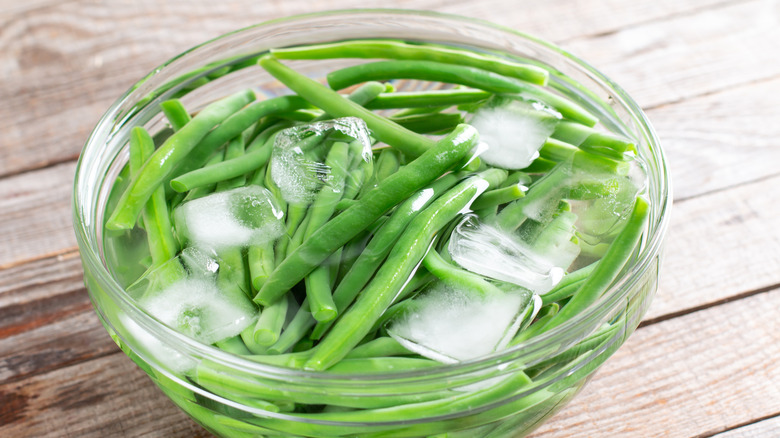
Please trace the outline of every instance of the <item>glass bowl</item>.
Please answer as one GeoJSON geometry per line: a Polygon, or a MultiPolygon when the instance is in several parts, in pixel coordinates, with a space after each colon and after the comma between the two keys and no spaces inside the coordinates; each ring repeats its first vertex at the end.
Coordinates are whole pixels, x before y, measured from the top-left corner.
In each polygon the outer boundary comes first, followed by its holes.
{"type": "MultiPolygon", "coordinates": [[[[516,31],[477,20],[428,12],[389,10],[355,10],[312,14],[270,21],[216,38],[171,59],[134,85],[110,107],[95,128],[81,154],[75,178],[73,210],[75,228],[90,296],[103,325],[122,350],[141,367],[170,399],[206,429],[220,436],[302,436],[485,437],[523,436],[565,405],[637,327],[657,289],[661,253],[671,206],[669,173],[663,152],[645,114],[621,88],[586,63],[551,44],[516,31]],[[129,274],[119,269],[110,269],[103,226],[112,185],[128,159],[129,129],[142,124],[154,133],[165,126],[158,103],[179,96],[188,108],[200,108],[218,98],[251,86],[258,90],[258,100],[284,92],[256,63],[258,56],[271,48],[368,38],[392,38],[457,46],[530,62],[550,71],[549,86],[588,109],[605,127],[635,139],[638,155],[644,160],[649,181],[646,195],[650,202],[650,221],[640,246],[617,279],[597,302],[560,326],[503,351],[479,359],[419,371],[371,375],[338,375],[278,367],[257,363],[198,342],[167,327],[139,308],[123,289],[129,274]],[[377,409],[370,415],[355,415],[343,420],[290,411],[298,403],[321,404],[337,398],[352,407],[382,406],[387,397],[411,397],[419,401],[414,410],[403,407],[377,409]],[[274,394],[279,402],[273,408],[248,398],[247,387],[274,394]],[[596,341],[582,342],[606,323],[613,328],[596,341]],[[458,391],[460,397],[443,403],[434,395],[443,391],[458,391]],[[197,383],[205,375],[222,383],[219,387],[209,389],[197,383]],[[518,378],[524,369],[532,378],[529,382],[518,378]]],[[[354,61],[338,59],[314,62],[298,61],[295,69],[320,80],[326,73],[354,61]]]]}

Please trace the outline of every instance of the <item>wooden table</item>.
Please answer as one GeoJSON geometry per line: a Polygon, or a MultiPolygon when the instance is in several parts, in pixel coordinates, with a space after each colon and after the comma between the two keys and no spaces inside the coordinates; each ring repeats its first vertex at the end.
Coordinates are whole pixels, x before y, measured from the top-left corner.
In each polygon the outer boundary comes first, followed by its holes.
{"type": "MultiPolygon", "coordinates": [[[[676,199],[659,292],[642,326],[570,405],[535,433],[533,437],[780,437],[780,172],[780,2],[771,0],[650,0],[616,1],[400,0],[397,7],[430,9],[482,18],[544,37],[583,57],[627,89],[652,119],[671,162],[676,199]]],[[[122,436],[184,437],[208,435],[174,407],[116,347],[99,324],[82,283],[82,271],[71,226],[70,193],[76,158],[89,132],[112,101],[155,66],[184,49],[235,28],[281,16],[318,10],[389,4],[352,0],[223,1],[159,0],[0,0],[0,437],[97,437],[122,436]]]]}

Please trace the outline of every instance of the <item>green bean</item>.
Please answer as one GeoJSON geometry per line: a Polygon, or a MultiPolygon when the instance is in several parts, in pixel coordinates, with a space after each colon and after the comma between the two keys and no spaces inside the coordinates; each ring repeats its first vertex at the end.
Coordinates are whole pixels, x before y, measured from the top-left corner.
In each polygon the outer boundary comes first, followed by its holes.
{"type": "Polygon", "coordinates": [[[252,353],[246,346],[239,335],[233,337],[224,339],[215,343],[216,346],[222,350],[233,354],[240,355],[251,355],[252,353]]]}
{"type": "Polygon", "coordinates": [[[545,85],[548,77],[548,72],[542,68],[526,64],[519,64],[500,58],[456,48],[430,45],[408,44],[400,41],[388,40],[358,40],[301,47],[278,49],[272,49],[271,53],[279,59],[318,59],[341,58],[361,58],[374,59],[378,58],[427,60],[476,67],[540,85],[545,85]]]}
{"type": "MultiPolygon", "coordinates": [[[[325,421],[375,422],[406,421],[417,419],[436,417],[460,412],[475,406],[481,406],[487,403],[505,399],[522,388],[530,384],[531,380],[522,372],[517,371],[489,388],[477,391],[469,391],[441,399],[425,402],[404,404],[387,408],[375,409],[367,409],[349,412],[310,414],[299,414],[304,418],[325,421]]],[[[392,358],[382,358],[386,360],[392,358]]]]}
{"type": "Polygon", "coordinates": [[[457,267],[443,259],[441,255],[437,251],[432,249],[427,253],[423,259],[423,266],[432,274],[447,284],[460,288],[464,288],[470,292],[476,293],[483,297],[502,295],[502,291],[479,275],[470,272],[457,267]]]}
{"type": "Polygon", "coordinates": [[[630,259],[645,230],[649,215],[649,202],[641,197],[636,197],[633,209],[622,230],[610,245],[607,251],[591,274],[557,315],[547,323],[544,329],[548,330],[570,319],[592,303],[604,293],[617,276],[623,267],[630,259]]]}
{"type": "MultiPolygon", "coordinates": [[[[216,187],[216,183],[203,186],[194,188],[194,189],[187,192],[185,197],[183,198],[181,202],[184,202],[206,196],[214,191],[216,187]]],[[[217,164],[223,161],[224,151],[220,150],[212,156],[206,164],[206,167],[212,166],[217,164]]],[[[172,206],[179,205],[172,202],[172,206]]]]}
{"type": "MultiPolygon", "coordinates": [[[[369,281],[385,258],[396,244],[398,238],[410,222],[426,207],[445,191],[452,187],[459,180],[457,175],[450,173],[440,178],[428,187],[411,196],[394,210],[388,221],[376,232],[353,265],[338,285],[333,294],[333,298],[338,312],[343,312],[352,302],[361,290],[369,281]]],[[[319,323],[315,329],[312,336],[317,339],[333,324],[319,323]]]]}
{"type": "Polygon", "coordinates": [[[518,94],[524,97],[541,100],[559,111],[563,116],[588,126],[594,126],[598,120],[584,108],[568,99],[543,88],[485,70],[465,65],[453,65],[430,61],[379,61],[347,67],[327,74],[328,84],[336,91],[355,84],[370,80],[379,81],[398,79],[411,79],[435,81],[462,85],[494,93],[509,94],[518,94]]]}
{"type": "Polygon", "coordinates": [[[252,285],[256,290],[260,289],[265,281],[272,271],[275,265],[275,256],[273,246],[273,242],[269,241],[259,245],[253,245],[248,248],[247,253],[248,260],[252,285]]]}
{"type": "Polygon", "coordinates": [[[430,114],[419,114],[400,117],[394,116],[389,119],[405,128],[417,133],[435,133],[444,131],[448,131],[464,121],[462,114],[458,113],[434,113],[430,114]]]}
{"type": "Polygon", "coordinates": [[[560,282],[553,288],[541,296],[544,305],[546,305],[569,297],[573,292],[572,288],[578,287],[593,271],[597,265],[597,261],[564,276],[560,282]]]}
{"type": "Polygon", "coordinates": [[[278,340],[284,324],[290,302],[290,300],[295,300],[289,294],[287,299],[279,299],[272,304],[263,308],[257,322],[254,327],[253,334],[253,338],[257,344],[267,347],[272,345],[278,340]]]}
{"type": "Polygon", "coordinates": [[[519,185],[524,186],[530,186],[533,180],[530,175],[524,171],[513,171],[515,172],[510,172],[506,180],[502,183],[501,188],[519,184],[519,185]]]}
{"type": "Polygon", "coordinates": [[[455,89],[418,91],[410,92],[400,92],[380,94],[373,100],[364,105],[366,108],[374,110],[379,109],[410,108],[424,108],[437,107],[444,108],[458,104],[481,102],[494,94],[482,90],[470,89],[455,89]]]}
{"type": "Polygon", "coordinates": [[[342,212],[320,228],[277,267],[254,298],[256,302],[266,305],[277,299],[334,252],[383,215],[391,208],[440,176],[465,157],[476,143],[477,133],[475,129],[467,125],[460,125],[450,134],[442,139],[422,155],[382,181],[355,205],[342,212]]]}
{"type": "Polygon", "coordinates": [[[476,199],[472,205],[472,209],[478,210],[503,204],[517,200],[521,198],[525,195],[524,186],[518,184],[500,188],[485,192],[476,199]]]}
{"type": "Polygon", "coordinates": [[[170,184],[173,189],[178,192],[185,192],[196,188],[211,185],[223,181],[242,176],[254,170],[266,165],[270,158],[274,144],[270,143],[250,152],[232,159],[228,159],[217,164],[200,168],[182,175],[171,180],[170,184]]]}
{"type": "Polygon", "coordinates": [[[536,336],[542,332],[545,326],[558,312],[560,308],[559,303],[552,303],[545,306],[540,310],[535,319],[528,328],[516,334],[514,338],[509,343],[508,347],[512,347],[536,336]]]}
{"type": "Polygon", "coordinates": [[[146,163],[121,196],[115,209],[106,223],[106,228],[115,230],[128,229],[132,228],[138,215],[147,201],[177,164],[183,159],[212,128],[240,109],[254,98],[254,93],[250,91],[243,91],[211,104],[205,108],[180,130],[174,133],[153,155],[146,163]]]}
{"type": "Polygon", "coordinates": [[[381,337],[360,345],[351,350],[345,359],[365,358],[376,357],[384,357],[410,355],[413,354],[394,339],[389,337],[381,337]]]}
{"type": "Polygon", "coordinates": [[[259,62],[260,66],[299,95],[332,116],[337,117],[353,116],[363,119],[376,138],[392,146],[413,157],[419,156],[429,149],[434,146],[434,141],[423,136],[412,132],[373,112],[345,98],[338,93],[307,77],[296,72],[270,56],[263,56],[259,62]]]}
{"type": "Polygon", "coordinates": [[[262,118],[271,115],[311,107],[306,101],[297,96],[280,96],[251,104],[231,115],[227,118],[216,128],[203,138],[192,150],[186,160],[179,165],[172,174],[178,176],[201,167],[210,155],[218,148],[228,141],[241,133],[262,118]]]}
{"type": "Polygon", "coordinates": [[[268,347],[258,344],[255,339],[254,336],[255,325],[249,325],[239,334],[244,343],[246,348],[254,355],[263,355],[268,353],[268,347]]]}
{"type": "MultiPolygon", "coordinates": [[[[159,186],[152,194],[143,209],[142,215],[153,266],[157,266],[174,257],[179,249],[176,239],[173,235],[169,212],[163,188],[159,186]]],[[[143,127],[136,127],[131,131],[130,144],[131,159],[130,161],[131,173],[136,175],[140,172],[143,163],[152,157],[154,153],[154,146],[152,138],[143,127]]]]}
{"type": "Polygon", "coordinates": [[[400,152],[395,149],[387,148],[380,151],[375,167],[375,182],[378,183],[382,182],[390,176],[396,173],[401,167],[401,161],[400,152]]]}
{"type": "MultiPolygon", "coordinates": [[[[371,282],[362,292],[355,303],[341,316],[318,346],[312,358],[307,361],[305,368],[313,370],[322,370],[328,368],[343,358],[365,336],[372,325],[391,304],[393,300],[426,252],[435,234],[472,202],[474,198],[490,186],[493,179],[503,172],[496,169],[491,169],[461,183],[439,198],[412,220],[407,229],[401,236],[388,257],[371,282]]],[[[502,180],[507,176],[504,171],[502,180]]]]}
{"type": "Polygon", "coordinates": [[[603,154],[615,158],[621,159],[624,153],[628,151],[635,151],[635,146],[634,142],[627,138],[610,133],[602,132],[592,128],[576,123],[566,121],[562,121],[556,127],[551,136],[556,139],[572,144],[584,150],[603,154]]]}
{"type": "MultiPolygon", "coordinates": [[[[224,161],[220,164],[224,165],[225,162],[230,162],[230,160],[245,158],[245,144],[243,135],[239,135],[232,139],[228,144],[225,150],[224,161]]],[[[218,191],[224,191],[243,186],[246,184],[246,177],[244,173],[230,178],[224,178],[217,182],[215,190],[218,191]]]]}
{"type": "Polygon", "coordinates": [[[269,354],[279,354],[284,353],[291,349],[295,344],[305,337],[308,331],[316,322],[309,309],[308,299],[304,299],[295,315],[288,325],[283,330],[278,340],[271,346],[268,349],[269,354]]]}
{"type": "Polygon", "coordinates": [[[159,105],[167,118],[173,130],[178,131],[192,119],[190,114],[186,110],[179,99],[172,99],[163,102],[159,105]]]}

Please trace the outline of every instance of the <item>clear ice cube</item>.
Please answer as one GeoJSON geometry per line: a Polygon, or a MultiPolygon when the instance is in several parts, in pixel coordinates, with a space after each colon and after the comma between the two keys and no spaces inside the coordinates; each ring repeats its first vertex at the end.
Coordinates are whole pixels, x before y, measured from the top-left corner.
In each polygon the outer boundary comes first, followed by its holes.
{"type": "Polygon", "coordinates": [[[277,186],[284,200],[291,204],[307,204],[311,202],[323,184],[327,182],[330,169],[324,163],[322,154],[317,154],[317,141],[310,141],[315,138],[323,140],[327,138],[350,142],[356,140],[363,146],[360,155],[364,161],[372,161],[371,141],[368,130],[363,120],[355,117],[346,117],[289,128],[277,134],[269,166],[272,180],[277,186]]]}
{"type": "Polygon", "coordinates": [[[219,260],[213,255],[195,248],[186,248],[181,254],[147,273],[127,289],[128,294],[149,314],[170,327],[203,343],[210,344],[237,335],[256,320],[257,312],[255,306],[246,295],[241,292],[220,289],[217,285],[217,274],[219,270],[219,260]]]}
{"type": "Polygon", "coordinates": [[[176,208],[173,216],[180,240],[187,241],[192,245],[216,250],[233,247],[243,247],[260,244],[274,240],[284,233],[283,213],[273,195],[266,189],[259,186],[252,185],[222,192],[218,192],[187,202],[176,208]]]}
{"type": "Polygon", "coordinates": [[[470,216],[459,224],[452,233],[448,248],[452,259],[465,269],[487,277],[511,283],[523,287],[536,294],[543,294],[550,290],[563,277],[564,268],[552,264],[548,258],[541,255],[511,232],[507,232],[487,223],[479,222],[475,216],[470,216]]]}
{"type": "Polygon", "coordinates": [[[388,334],[409,350],[428,358],[445,363],[454,363],[480,357],[502,349],[508,344],[522,322],[522,317],[532,297],[527,291],[519,290],[482,296],[472,291],[455,288],[439,280],[419,295],[413,298],[410,307],[389,322],[387,328],[388,334]]]}
{"type": "Polygon", "coordinates": [[[487,144],[488,148],[481,155],[481,159],[491,165],[507,169],[521,169],[526,167],[539,156],[539,150],[553,131],[561,116],[558,112],[540,103],[502,97],[493,100],[477,110],[469,123],[476,128],[480,136],[480,142],[487,144]]]}

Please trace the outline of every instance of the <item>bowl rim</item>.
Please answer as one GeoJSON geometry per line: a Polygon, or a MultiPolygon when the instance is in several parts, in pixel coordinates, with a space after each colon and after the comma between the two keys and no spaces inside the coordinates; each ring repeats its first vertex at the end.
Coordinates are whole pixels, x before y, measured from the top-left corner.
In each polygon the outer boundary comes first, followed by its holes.
{"type": "MultiPolygon", "coordinates": [[[[357,376],[329,374],[325,372],[293,369],[256,362],[223,351],[190,338],[165,325],[138,307],[109,272],[93,246],[103,242],[93,242],[87,222],[83,216],[84,207],[80,201],[79,190],[84,171],[84,158],[87,151],[103,146],[100,138],[103,129],[119,122],[120,108],[136,88],[154,77],[157,72],[176,61],[229,36],[251,31],[258,28],[321,17],[331,17],[350,14],[389,14],[395,16],[423,16],[455,22],[463,22],[494,29],[523,39],[566,59],[608,92],[637,125],[637,132],[647,142],[658,164],[658,189],[660,204],[655,206],[658,212],[657,219],[652,215],[645,241],[635,263],[596,301],[575,316],[550,330],[517,345],[495,353],[455,364],[446,364],[422,370],[364,376],[360,380],[364,383],[376,382],[385,385],[388,379],[437,378],[463,374],[513,361],[525,354],[551,344],[585,324],[606,307],[604,303],[613,303],[622,298],[660,252],[669,223],[672,200],[668,161],[657,136],[647,117],[635,101],[617,84],[586,62],[565,50],[545,40],[511,28],[484,20],[446,13],[408,9],[343,9],[301,14],[269,20],[229,32],[201,43],[167,60],[133,85],[109,107],[97,123],[80,154],[76,169],[72,197],[73,223],[83,263],[89,264],[90,272],[100,283],[102,288],[133,321],[156,337],[164,336],[167,343],[174,343],[188,351],[230,367],[264,376],[289,378],[296,377],[336,382],[354,381],[357,376]]],[[[93,298],[96,311],[103,312],[93,298]]],[[[104,322],[109,321],[100,314],[104,322]]]]}

